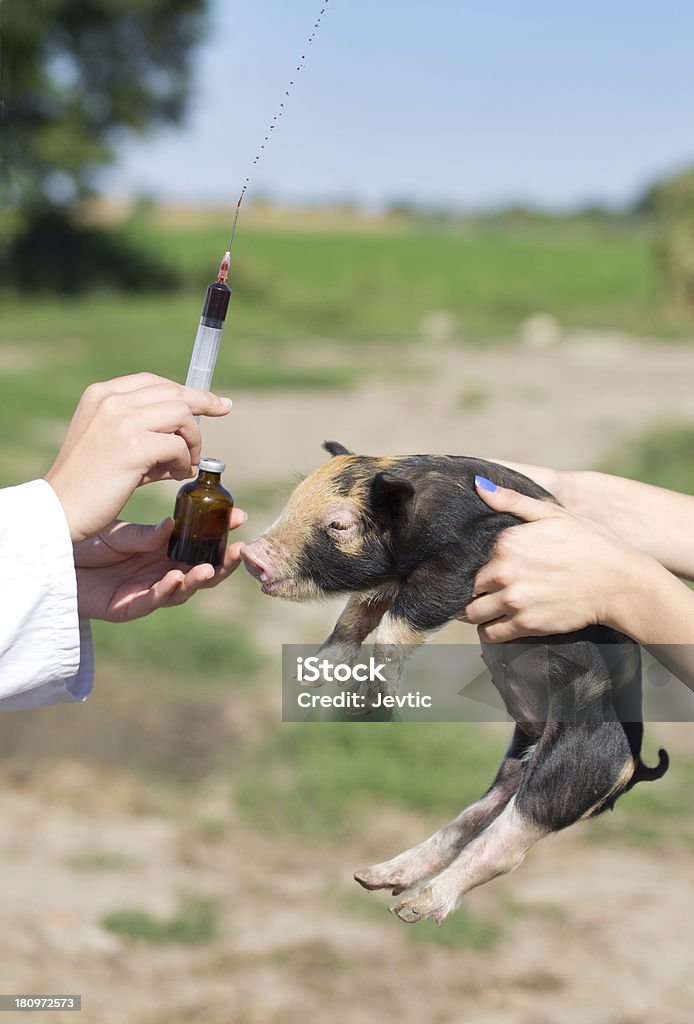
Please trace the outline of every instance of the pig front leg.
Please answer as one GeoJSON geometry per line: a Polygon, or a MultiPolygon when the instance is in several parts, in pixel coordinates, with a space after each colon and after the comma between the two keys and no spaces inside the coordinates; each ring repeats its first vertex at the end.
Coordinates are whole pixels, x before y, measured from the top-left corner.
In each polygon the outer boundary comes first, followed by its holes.
{"type": "Polygon", "coordinates": [[[397,590],[394,586],[389,585],[366,592],[352,595],[339,617],[332,632],[317,652],[332,664],[336,663],[354,665],[358,660],[362,644],[378,625],[395,597],[397,590]]]}
{"type": "Polygon", "coordinates": [[[426,631],[415,627],[406,619],[400,617],[393,606],[383,617],[375,633],[374,640],[374,659],[384,666],[383,672],[387,681],[380,689],[384,694],[393,695],[397,692],[407,659],[434,634],[435,630],[426,631]]]}
{"type": "Polygon", "coordinates": [[[381,620],[374,638],[376,660],[386,664],[385,673],[387,680],[384,690],[388,695],[396,692],[407,660],[417,648],[426,642],[468,603],[472,583],[460,572],[450,568],[451,561],[438,557],[422,564],[401,583],[395,598],[381,620]]]}
{"type": "Polygon", "coordinates": [[[398,615],[395,610],[399,599],[399,594],[381,617],[374,634],[374,645],[373,658],[378,667],[379,678],[359,685],[355,691],[364,701],[364,709],[356,714],[367,714],[379,705],[379,697],[396,695],[407,659],[413,654],[415,649],[425,643],[436,630],[425,631],[412,626],[409,622],[398,615]]]}

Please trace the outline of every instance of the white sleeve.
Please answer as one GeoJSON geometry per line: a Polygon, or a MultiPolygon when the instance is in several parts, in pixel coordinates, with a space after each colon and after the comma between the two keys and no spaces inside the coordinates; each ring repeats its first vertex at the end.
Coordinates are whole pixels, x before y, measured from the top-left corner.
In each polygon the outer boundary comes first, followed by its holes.
{"type": "Polygon", "coordinates": [[[93,683],[93,650],[89,624],[78,619],[76,578],[70,534],[61,504],[51,486],[43,479],[0,490],[0,711],[19,710],[67,701],[84,700],[91,690],[93,683]]]}

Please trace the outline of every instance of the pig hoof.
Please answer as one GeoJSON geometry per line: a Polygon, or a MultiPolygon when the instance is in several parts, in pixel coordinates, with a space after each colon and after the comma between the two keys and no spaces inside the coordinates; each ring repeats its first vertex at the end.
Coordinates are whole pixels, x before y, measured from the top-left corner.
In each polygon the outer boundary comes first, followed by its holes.
{"type": "Polygon", "coordinates": [[[442,866],[441,861],[428,847],[426,843],[420,847],[408,850],[391,859],[361,870],[355,874],[355,880],[368,890],[383,889],[390,889],[395,896],[439,872],[442,866]]]}
{"type": "Polygon", "coordinates": [[[430,885],[423,889],[408,896],[389,907],[390,912],[394,914],[407,923],[414,923],[428,919],[433,919],[440,925],[453,908],[437,900],[430,885]]]}
{"type": "Polygon", "coordinates": [[[376,866],[355,872],[354,878],[361,886],[370,891],[386,888],[392,888],[395,883],[386,879],[376,866]]]}
{"type": "Polygon", "coordinates": [[[416,907],[403,903],[399,904],[395,904],[389,907],[389,911],[399,917],[404,923],[416,923],[421,920],[419,913],[416,907]]]}
{"type": "Polygon", "coordinates": [[[370,891],[381,889],[391,889],[393,895],[398,895],[409,886],[404,879],[386,866],[375,865],[361,870],[354,874],[355,880],[366,889],[370,891]]]}
{"type": "MultiPolygon", "coordinates": [[[[331,643],[328,641],[318,649],[317,653],[320,657],[321,661],[327,661],[333,669],[335,665],[343,665],[353,666],[359,659],[361,649],[361,645],[355,645],[336,643],[331,643]]],[[[337,685],[341,690],[345,684],[343,680],[338,680],[337,685]]],[[[329,678],[332,678],[332,673],[329,673],[329,678]]],[[[323,685],[322,680],[319,685],[323,685]]]]}

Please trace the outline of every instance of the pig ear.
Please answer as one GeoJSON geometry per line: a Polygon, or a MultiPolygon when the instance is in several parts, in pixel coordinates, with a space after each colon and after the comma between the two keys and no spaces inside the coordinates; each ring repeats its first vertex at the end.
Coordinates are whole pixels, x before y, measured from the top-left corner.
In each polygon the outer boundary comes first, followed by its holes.
{"type": "Polygon", "coordinates": [[[371,501],[373,512],[377,517],[389,520],[402,516],[415,492],[414,486],[408,479],[393,472],[382,471],[375,476],[371,488],[371,501]]]}
{"type": "Polygon", "coordinates": [[[328,452],[333,457],[341,455],[354,455],[355,453],[350,451],[339,442],[325,440],[322,445],[322,448],[328,452]]]}

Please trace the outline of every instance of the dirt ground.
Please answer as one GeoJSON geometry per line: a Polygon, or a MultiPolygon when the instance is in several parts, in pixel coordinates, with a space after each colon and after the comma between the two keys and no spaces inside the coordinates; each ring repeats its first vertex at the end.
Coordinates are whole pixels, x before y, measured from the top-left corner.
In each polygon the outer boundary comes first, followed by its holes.
{"type": "MultiPolygon", "coordinates": [[[[694,873],[691,849],[674,844],[646,848],[590,841],[581,825],[537,846],[517,872],[469,895],[466,905],[483,919],[503,918],[503,935],[493,949],[451,948],[414,941],[409,927],[387,914],[387,897],[361,892],[350,878],[354,870],[423,839],[426,826],[416,815],[387,811],[341,844],[308,845],[286,836],[262,835],[243,821],[226,780],[212,771],[184,793],[156,785],[95,747],[105,718],[126,730],[123,708],[129,701],[134,743],[152,729],[160,742],[178,743],[187,726],[105,672],[85,709],[58,708],[16,717],[17,726],[2,725],[6,756],[0,768],[0,873],[2,880],[0,992],[82,992],[82,1014],[26,1014],[20,1019],[105,1024],[292,1024],[296,1022],[478,1024],[688,1024],[694,1019],[694,873]],[[209,898],[219,907],[221,931],[215,943],[196,946],[130,944],[101,926],[104,913],[132,905],[170,916],[186,893],[209,898]]],[[[455,350],[434,345],[398,355],[412,375],[392,385],[379,378],[345,394],[241,393],[229,421],[206,426],[207,448],[226,454],[239,497],[257,487],[277,488],[276,513],[285,481],[321,462],[320,441],[330,436],[363,453],[439,452],[493,455],[566,467],[593,465],[631,435],[659,421],[693,419],[694,347],[641,343],[615,335],[575,336],[548,350],[504,346],[455,350]]],[[[335,608],[269,604],[253,624],[254,639],[276,663],[281,642],[319,641],[331,625],[335,608]]],[[[278,720],[279,686],[257,694],[230,695],[223,714],[200,726],[221,745],[278,720]]],[[[233,614],[249,599],[251,580],[202,595],[201,607],[217,617],[233,614]]],[[[649,750],[664,737],[672,753],[692,750],[694,726],[658,726],[649,737],[649,750]]]]}
{"type": "MultiPolygon", "coordinates": [[[[236,404],[229,419],[209,422],[205,430],[207,447],[224,449],[233,459],[233,472],[238,484],[275,483],[315,468],[323,457],[318,445],[327,437],[363,454],[406,454],[432,452],[505,458],[566,468],[580,468],[594,464],[623,441],[656,422],[694,420],[691,385],[694,368],[694,348],[684,344],[644,343],[614,332],[601,334],[574,333],[552,348],[541,350],[513,345],[453,348],[433,344],[381,350],[378,354],[379,373],[375,379],[346,394],[330,392],[245,392],[235,395],[231,384],[227,389],[236,404]],[[396,372],[408,374],[389,385],[382,369],[391,362],[396,372]]],[[[314,349],[303,353],[303,358],[314,362],[324,354],[314,349]]]]}
{"type": "MultiPolygon", "coordinates": [[[[545,842],[532,852],[518,872],[468,896],[472,911],[492,919],[506,900],[515,913],[492,952],[414,944],[407,928],[386,913],[386,897],[357,893],[356,898],[381,905],[381,916],[344,913],[340,903],[353,900],[352,868],[405,846],[422,833],[415,822],[389,815],[376,834],[316,850],[292,840],[262,837],[240,824],[224,792],[202,789],[187,821],[146,809],[151,798],[128,778],[65,760],[15,786],[3,784],[0,853],[3,877],[3,992],[82,992],[85,1007],[79,1019],[98,1022],[184,1022],[271,1024],[287,1021],[334,1021],[364,1024],[476,1021],[480,1024],[593,1024],[688,1024],[692,1021],[694,924],[691,911],[692,856],[666,849],[657,853],[587,844],[577,828],[545,842]],[[158,915],[171,914],[187,890],[211,897],[222,911],[222,935],[213,947],[134,947],[98,926],[103,915],[115,907],[139,905],[158,915]],[[118,850],[123,862],[106,870],[75,870],[80,857],[118,850]],[[196,826],[206,812],[225,823],[223,834],[206,837],[196,826]]],[[[66,1015],[29,1015],[28,1019],[66,1019],[66,1015]]]]}

